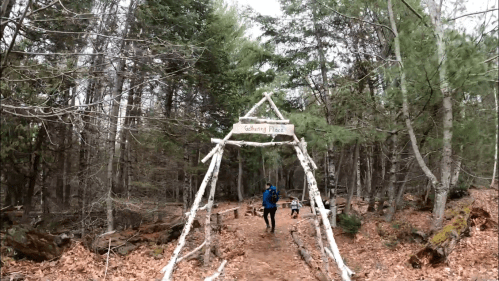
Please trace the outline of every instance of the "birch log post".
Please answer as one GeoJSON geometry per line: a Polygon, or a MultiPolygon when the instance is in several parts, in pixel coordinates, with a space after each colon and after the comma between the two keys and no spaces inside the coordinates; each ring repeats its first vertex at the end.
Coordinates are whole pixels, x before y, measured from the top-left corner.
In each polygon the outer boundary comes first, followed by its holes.
{"type": "Polygon", "coordinates": [[[490,187],[493,188],[496,180],[496,176],[498,160],[498,154],[499,134],[499,113],[498,98],[497,93],[494,93],[495,102],[496,118],[496,137],[495,150],[493,172],[492,181],[490,187]]]}
{"type": "Polygon", "coordinates": [[[214,159],[216,159],[216,163],[213,171],[213,175],[211,181],[211,187],[206,211],[205,230],[205,238],[206,244],[204,256],[204,264],[205,266],[209,264],[211,247],[211,213],[213,205],[216,187],[221,162],[223,153],[224,144],[222,143],[217,154],[215,155],[214,159]]]}
{"type": "Polygon", "coordinates": [[[259,123],[278,124],[289,124],[290,120],[284,120],[266,119],[261,119],[257,117],[239,117],[240,122],[254,122],[259,123]]]}
{"type": "Polygon", "coordinates": [[[190,252],[186,254],[182,257],[178,259],[177,260],[177,264],[181,262],[183,260],[188,258],[198,251],[201,250],[206,243],[206,241],[203,241],[203,243],[190,252]]]}
{"type": "Polygon", "coordinates": [[[301,138],[301,139],[299,142],[298,139],[295,134],[294,137],[296,138],[295,141],[297,141],[299,146],[303,153],[305,157],[311,165],[311,167],[313,170],[317,170],[318,169],[315,163],[312,158],[308,153],[307,148],[307,143],[306,143],[304,138],[301,138]]]}
{"type": "Polygon", "coordinates": [[[220,276],[227,262],[227,260],[224,260],[219,267],[215,273],[211,276],[204,279],[206,281],[212,281],[219,277],[220,276]]]}
{"type": "Polygon", "coordinates": [[[318,190],[316,181],[311,170],[307,161],[301,150],[298,146],[295,146],[295,151],[297,152],[297,156],[307,176],[308,185],[309,189],[309,195],[316,203],[319,209],[321,215],[325,230],[327,239],[332,251],[334,259],[338,267],[341,272],[342,279],[345,281],[350,281],[351,272],[344,263],[342,259],[338,248],[335,241],[330,222],[329,222],[327,213],[322,202],[320,194],[318,190]]]}
{"type": "Polygon", "coordinates": [[[186,224],[178,240],[178,244],[173,253],[168,264],[160,271],[166,274],[161,281],[169,281],[173,272],[175,264],[179,254],[183,247],[185,243],[186,237],[190,230],[195,217],[200,202],[205,191],[207,185],[211,177],[217,159],[212,159],[212,160],[205,176],[197,193],[189,214],[186,224]]]}
{"type": "MultiPolygon", "coordinates": [[[[269,94],[265,93],[263,93],[263,94],[268,101],[272,109],[281,120],[286,120],[277,107],[271,98],[269,94]]],[[[313,160],[308,154],[306,150],[304,152],[305,156],[309,161],[311,164],[313,169],[316,170],[317,168],[317,166],[313,160]]],[[[294,141],[296,142],[300,142],[296,135],[293,135],[294,141]]]]}
{"type": "Polygon", "coordinates": [[[303,187],[302,197],[301,201],[303,202],[305,198],[306,190],[306,174],[304,171],[303,187]]]}
{"type": "MultiPolygon", "coordinates": [[[[264,97],[247,112],[244,116],[244,117],[248,117],[252,114],[253,114],[256,109],[267,100],[267,97],[264,97]]],[[[204,163],[213,156],[220,146],[220,144],[216,144],[218,145],[210,151],[201,161],[203,163],[204,163]]],[[[232,129],[226,136],[223,140],[226,141],[231,137],[233,132],[232,133],[232,129]]],[[[273,94],[272,91],[270,94],[266,94],[270,97],[273,94]]]]}
{"type": "MultiPolygon", "coordinates": [[[[325,250],[329,257],[334,260],[335,259],[333,254],[329,248],[325,247],[325,250]]],[[[347,267],[346,268],[346,270],[350,273],[348,274],[353,275],[356,274],[347,267]]]]}
{"type": "MultiPolygon", "coordinates": [[[[321,257],[324,263],[324,267],[326,276],[328,275],[329,269],[328,265],[328,261],[324,248],[322,239],[321,230],[317,217],[316,208],[312,208],[312,211],[314,215],[314,222],[316,231],[317,241],[318,244],[320,249],[321,257]]],[[[314,206],[314,199],[310,198],[312,199],[310,201],[312,206],[314,206]]]]}

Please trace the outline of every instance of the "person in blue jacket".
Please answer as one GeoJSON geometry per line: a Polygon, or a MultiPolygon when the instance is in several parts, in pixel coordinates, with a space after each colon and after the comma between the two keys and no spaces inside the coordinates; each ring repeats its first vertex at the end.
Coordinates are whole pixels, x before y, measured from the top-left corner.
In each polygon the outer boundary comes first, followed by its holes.
{"type": "Polygon", "coordinates": [[[271,185],[271,183],[267,183],[266,185],[266,189],[263,193],[263,202],[262,204],[264,208],[264,219],[266,223],[267,227],[267,229],[270,228],[268,218],[269,213],[270,215],[272,225],[271,232],[273,233],[275,229],[275,214],[277,209],[277,205],[271,201],[271,192],[272,190],[276,192],[276,187],[271,185]]]}

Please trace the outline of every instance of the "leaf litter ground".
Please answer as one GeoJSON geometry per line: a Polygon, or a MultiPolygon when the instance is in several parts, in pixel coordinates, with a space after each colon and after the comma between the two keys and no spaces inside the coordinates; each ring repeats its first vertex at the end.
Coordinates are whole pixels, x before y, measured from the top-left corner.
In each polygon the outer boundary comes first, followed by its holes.
{"type": "MultiPolygon", "coordinates": [[[[471,236],[462,239],[448,258],[447,262],[436,267],[425,267],[415,270],[408,262],[409,257],[424,246],[410,238],[410,232],[417,230],[428,233],[432,213],[419,211],[411,207],[398,211],[391,223],[387,223],[377,215],[366,212],[367,206],[354,200],[354,210],[362,216],[362,228],[353,238],[338,228],[334,230],[335,240],[346,263],[356,274],[353,280],[498,280],[498,227],[482,230],[476,227],[471,227],[471,236]]],[[[214,273],[223,258],[228,260],[223,276],[218,280],[315,280],[310,269],[300,257],[289,231],[292,226],[297,224],[300,237],[316,262],[322,266],[313,225],[310,219],[290,219],[290,209],[279,208],[276,215],[277,226],[275,234],[267,233],[262,217],[244,216],[234,220],[229,214],[225,220],[227,224],[216,238],[221,258],[214,257],[210,267],[203,267],[200,258],[180,262],[174,274],[174,280],[199,280],[214,273]]],[[[1,274],[2,278],[18,276],[28,280],[104,280],[107,254],[99,255],[88,250],[79,242],[75,242],[69,250],[58,260],[39,263],[27,260],[2,259],[4,263],[1,274]]],[[[106,280],[159,280],[162,276],[160,269],[166,265],[176,243],[174,241],[166,245],[155,246],[142,246],[126,256],[110,254],[106,280]]],[[[472,189],[471,194],[476,200],[475,205],[489,212],[497,227],[498,209],[498,191],[493,189],[472,189]]],[[[184,254],[203,242],[203,230],[196,229],[189,236],[184,254]]],[[[329,276],[335,280],[341,280],[335,264],[329,260],[329,276]]],[[[222,203],[216,211],[233,207],[234,203],[222,203]]],[[[301,209],[302,216],[310,212],[307,206],[301,209]]],[[[199,213],[199,218],[204,218],[205,211],[199,213]]],[[[412,200],[409,195],[406,200],[412,200]]]]}

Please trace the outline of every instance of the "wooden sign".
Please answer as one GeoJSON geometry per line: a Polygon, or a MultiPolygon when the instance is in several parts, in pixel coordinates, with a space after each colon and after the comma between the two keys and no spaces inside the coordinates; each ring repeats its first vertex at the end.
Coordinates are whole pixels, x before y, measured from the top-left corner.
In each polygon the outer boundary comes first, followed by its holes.
{"type": "Polygon", "coordinates": [[[276,135],[294,135],[294,125],[290,124],[286,125],[278,124],[234,124],[232,132],[234,134],[253,134],[276,135]]]}

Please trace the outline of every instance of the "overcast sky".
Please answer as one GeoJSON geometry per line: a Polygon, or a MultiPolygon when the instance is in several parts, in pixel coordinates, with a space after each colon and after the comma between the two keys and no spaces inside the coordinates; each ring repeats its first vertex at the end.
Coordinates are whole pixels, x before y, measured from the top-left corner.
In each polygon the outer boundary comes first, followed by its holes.
{"type": "MultiPolygon", "coordinates": [[[[251,7],[257,12],[264,15],[277,16],[282,15],[278,0],[225,0],[230,4],[241,7],[249,5],[251,7]]],[[[486,18],[481,15],[472,16],[461,18],[456,21],[456,26],[460,28],[465,28],[468,33],[471,33],[474,28],[484,22],[484,20],[487,21],[490,27],[491,21],[490,20],[492,16],[497,19],[498,11],[486,13],[486,18]]],[[[484,11],[489,9],[498,7],[498,0],[464,0],[466,9],[466,11],[458,11],[455,16],[457,16],[469,13],[484,11]]],[[[452,10],[455,5],[456,0],[444,0],[444,10],[446,10],[448,14],[452,14],[452,10]]],[[[257,28],[250,30],[250,33],[254,36],[258,36],[260,32],[257,28]]]]}

